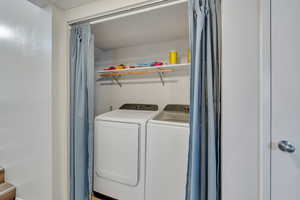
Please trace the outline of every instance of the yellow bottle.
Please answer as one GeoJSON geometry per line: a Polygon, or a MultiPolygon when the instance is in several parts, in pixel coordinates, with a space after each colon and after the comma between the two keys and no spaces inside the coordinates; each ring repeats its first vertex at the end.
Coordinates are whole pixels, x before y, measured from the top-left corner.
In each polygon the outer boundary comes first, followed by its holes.
{"type": "Polygon", "coordinates": [[[169,64],[178,64],[178,55],[177,51],[170,51],[169,54],[169,64]]]}
{"type": "Polygon", "coordinates": [[[191,63],[191,51],[189,47],[188,52],[188,63],[191,63]]]}

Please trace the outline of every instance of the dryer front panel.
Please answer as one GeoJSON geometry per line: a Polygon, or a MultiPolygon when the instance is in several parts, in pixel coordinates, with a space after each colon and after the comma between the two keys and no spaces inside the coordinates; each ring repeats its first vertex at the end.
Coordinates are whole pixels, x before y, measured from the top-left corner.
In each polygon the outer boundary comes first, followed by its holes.
{"type": "Polygon", "coordinates": [[[95,141],[94,145],[95,151],[95,170],[96,176],[112,181],[131,186],[135,186],[138,184],[139,174],[139,162],[140,140],[140,124],[119,122],[103,121],[95,121],[95,141]]]}

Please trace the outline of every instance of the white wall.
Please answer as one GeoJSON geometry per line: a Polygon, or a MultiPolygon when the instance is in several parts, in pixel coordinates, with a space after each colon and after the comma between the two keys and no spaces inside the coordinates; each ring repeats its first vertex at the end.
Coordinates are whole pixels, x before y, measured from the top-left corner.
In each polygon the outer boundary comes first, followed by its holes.
{"type": "Polygon", "coordinates": [[[53,102],[52,107],[52,116],[53,138],[53,191],[54,189],[53,198],[55,200],[67,200],[69,195],[68,190],[68,155],[68,116],[69,118],[68,109],[68,98],[69,100],[68,91],[68,67],[67,69],[68,58],[66,55],[66,50],[68,43],[66,40],[68,27],[64,20],[64,11],[54,7],[52,8],[53,14],[53,45],[52,86],[52,98],[53,102]]]}
{"type": "MultiPolygon", "coordinates": [[[[109,111],[111,106],[115,109],[126,103],[134,103],[157,104],[162,109],[168,104],[189,104],[189,68],[185,68],[168,73],[165,73],[165,86],[163,86],[157,73],[146,75],[136,75],[124,76],[120,78],[121,88],[116,83],[112,83],[111,79],[104,81],[97,82],[95,87],[96,93],[95,105],[96,115],[109,111]]],[[[168,62],[168,52],[171,50],[175,50],[179,52],[180,62],[185,63],[187,62],[188,43],[187,39],[180,39],[182,40],[177,40],[159,43],[145,44],[104,51],[97,56],[99,60],[96,63],[96,71],[113,65],[122,64],[134,64],[139,62],[160,61],[168,62]]]]}
{"type": "Polygon", "coordinates": [[[259,0],[222,0],[223,8],[223,104],[223,200],[254,200],[258,199],[258,154],[259,108],[259,19],[258,6],[259,0]]]}
{"type": "Polygon", "coordinates": [[[53,200],[52,195],[52,146],[51,113],[51,68],[52,32],[51,28],[52,18],[51,11],[40,9],[27,1],[13,0],[7,1],[0,1],[0,88],[1,93],[0,98],[0,165],[6,168],[7,172],[7,181],[17,186],[17,196],[25,200],[53,200]]]}

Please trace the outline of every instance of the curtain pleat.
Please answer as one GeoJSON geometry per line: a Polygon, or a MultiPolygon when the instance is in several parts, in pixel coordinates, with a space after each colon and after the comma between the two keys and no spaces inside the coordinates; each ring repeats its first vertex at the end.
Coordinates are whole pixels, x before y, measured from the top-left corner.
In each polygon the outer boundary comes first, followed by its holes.
{"type": "Polygon", "coordinates": [[[93,44],[93,39],[91,33],[91,28],[89,24],[81,24],[72,26],[70,38],[70,80],[71,94],[70,99],[71,103],[70,112],[70,174],[71,182],[70,184],[71,200],[90,200],[92,189],[92,174],[93,152],[93,132],[94,110],[94,83],[93,44]]]}
{"type": "Polygon", "coordinates": [[[190,35],[191,57],[191,109],[190,136],[189,157],[187,183],[187,189],[186,200],[221,200],[221,134],[221,70],[220,57],[221,48],[220,44],[221,40],[221,11],[220,0],[189,0],[189,15],[190,35]]]}

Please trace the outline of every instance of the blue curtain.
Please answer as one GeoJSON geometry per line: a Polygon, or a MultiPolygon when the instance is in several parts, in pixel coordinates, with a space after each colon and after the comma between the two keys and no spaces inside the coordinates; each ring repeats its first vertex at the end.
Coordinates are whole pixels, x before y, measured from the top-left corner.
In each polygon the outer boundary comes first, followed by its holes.
{"type": "Polygon", "coordinates": [[[81,24],[72,26],[70,38],[70,80],[71,94],[70,99],[71,103],[70,114],[70,152],[71,158],[70,167],[71,189],[70,187],[71,200],[86,200],[90,199],[92,190],[92,175],[93,153],[93,132],[94,110],[94,85],[93,44],[93,38],[91,34],[91,28],[89,24],[81,24]]]}
{"type": "Polygon", "coordinates": [[[187,183],[187,191],[186,200],[221,200],[221,62],[220,64],[221,56],[220,52],[221,48],[221,0],[189,0],[189,18],[190,32],[191,58],[191,111],[190,138],[189,157],[187,183]]]}

